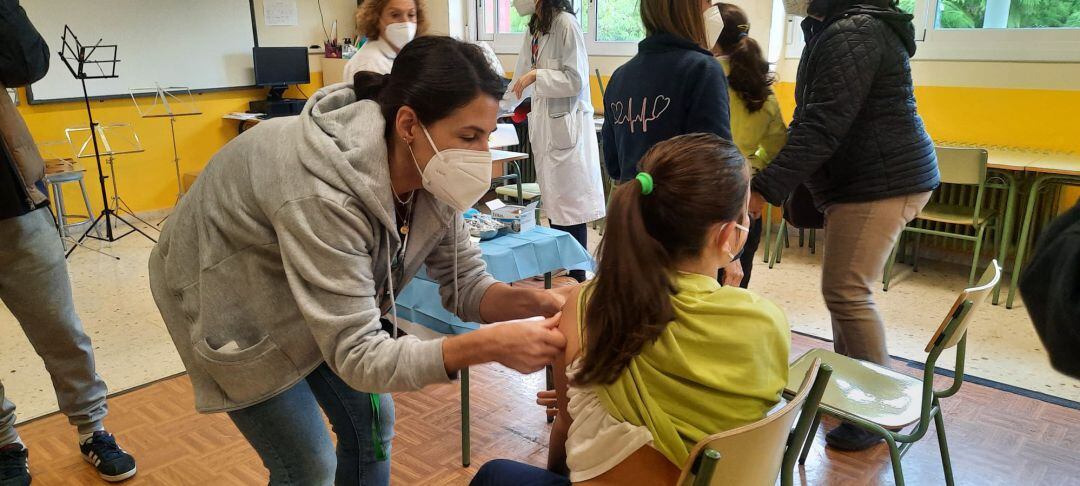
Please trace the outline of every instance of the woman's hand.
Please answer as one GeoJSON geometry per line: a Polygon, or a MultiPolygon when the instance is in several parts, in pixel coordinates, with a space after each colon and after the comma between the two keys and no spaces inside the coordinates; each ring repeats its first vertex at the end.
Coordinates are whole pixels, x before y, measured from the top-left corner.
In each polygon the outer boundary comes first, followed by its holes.
{"type": "Polygon", "coordinates": [[[556,390],[544,390],[537,392],[536,404],[545,407],[547,415],[551,417],[558,415],[557,398],[557,394],[556,390]]]}
{"type": "Polygon", "coordinates": [[[739,287],[744,277],[743,269],[740,261],[735,260],[728,266],[724,268],[724,282],[721,283],[726,286],[739,287]]]}
{"type": "Polygon", "coordinates": [[[518,100],[522,99],[524,90],[536,82],[536,70],[534,69],[520,78],[515,84],[512,89],[518,100]]]}
{"type": "Polygon", "coordinates": [[[523,374],[531,373],[542,369],[553,362],[565,349],[566,339],[558,329],[561,314],[557,313],[551,317],[542,320],[530,319],[493,324],[487,327],[493,335],[496,352],[495,361],[523,374]]]}
{"type": "Polygon", "coordinates": [[[752,191],[750,197],[748,208],[748,212],[752,220],[754,219],[760,218],[765,206],[767,203],[761,195],[761,194],[756,191],[752,191]]]}
{"type": "Polygon", "coordinates": [[[570,285],[564,285],[544,291],[545,296],[542,300],[546,301],[543,305],[547,310],[554,306],[555,310],[548,312],[543,312],[542,315],[552,315],[560,311],[570,297],[578,288],[580,284],[575,283],[570,285]]]}
{"type": "Polygon", "coordinates": [[[558,329],[561,313],[548,318],[533,318],[485,325],[473,332],[443,340],[443,354],[444,366],[449,374],[470,366],[491,362],[496,362],[524,374],[535,372],[552,363],[565,349],[566,339],[558,329]]]}

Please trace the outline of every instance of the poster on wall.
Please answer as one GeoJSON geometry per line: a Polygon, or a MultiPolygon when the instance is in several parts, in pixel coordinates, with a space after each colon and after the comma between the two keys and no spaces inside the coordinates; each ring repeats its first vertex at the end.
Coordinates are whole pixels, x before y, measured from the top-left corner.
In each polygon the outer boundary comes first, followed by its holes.
{"type": "Polygon", "coordinates": [[[264,20],[265,24],[269,26],[294,26],[298,25],[298,19],[297,4],[296,0],[264,0],[263,6],[264,20]]]}

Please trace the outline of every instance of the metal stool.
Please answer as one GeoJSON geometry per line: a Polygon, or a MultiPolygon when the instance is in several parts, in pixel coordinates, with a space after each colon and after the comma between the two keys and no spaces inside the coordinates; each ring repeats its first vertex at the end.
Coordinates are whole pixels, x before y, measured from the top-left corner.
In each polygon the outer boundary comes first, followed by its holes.
{"type": "Polygon", "coordinates": [[[66,183],[78,182],[87,212],[92,213],[91,207],[84,183],[84,171],[71,168],[66,168],[58,172],[45,174],[44,181],[50,186],[49,195],[51,204],[55,209],[57,228],[60,236],[65,238],[69,237],[69,229],[93,223],[93,217],[89,215],[77,214],[68,214],[64,203],[62,186],[66,183]],[[68,222],[75,217],[80,219],[73,223],[68,222]]]}

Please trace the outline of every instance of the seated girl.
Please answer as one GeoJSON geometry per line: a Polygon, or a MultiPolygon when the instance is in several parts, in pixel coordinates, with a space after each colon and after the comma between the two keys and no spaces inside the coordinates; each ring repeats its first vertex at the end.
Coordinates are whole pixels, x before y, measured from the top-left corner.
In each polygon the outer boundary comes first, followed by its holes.
{"type": "Polygon", "coordinates": [[[734,145],[714,135],[696,134],[676,137],[654,146],[641,160],[642,174],[616,189],[610,202],[607,231],[601,244],[597,278],[571,293],[563,310],[560,327],[567,339],[565,354],[554,363],[558,414],[551,433],[548,470],[502,460],[489,462],[479,471],[472,484],[563,484],[589,482],[608,484],[674,484],[692,447],[705,436],[760,420],[778,402],[787,379],[790,336],[785,316],[777,306],[745,289],[721,286],[716,279],[717,271],[736,261],[747,238],[749,175],[746,161],[734,145]]]}

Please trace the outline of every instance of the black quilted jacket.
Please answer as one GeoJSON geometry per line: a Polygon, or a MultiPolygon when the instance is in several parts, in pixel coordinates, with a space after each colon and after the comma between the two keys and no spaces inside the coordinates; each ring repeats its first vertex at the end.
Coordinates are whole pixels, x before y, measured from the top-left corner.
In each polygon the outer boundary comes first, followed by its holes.
{"type": "Polygon", "coordinates": [[[754,178],[752,187],[774,206],[783,202],[798,184],[805,182],[820,209],[833,203],[870,201],[933,190],[940,184],[933,143],[917,113],[910,67],[910,57],[916,51],[911,16],[887,7],[856,5],[824,21],[806,19],[803,23],[807,44],[802,54],[796,81],[796,106],[787,144],[767,168],[754,178]]]}

